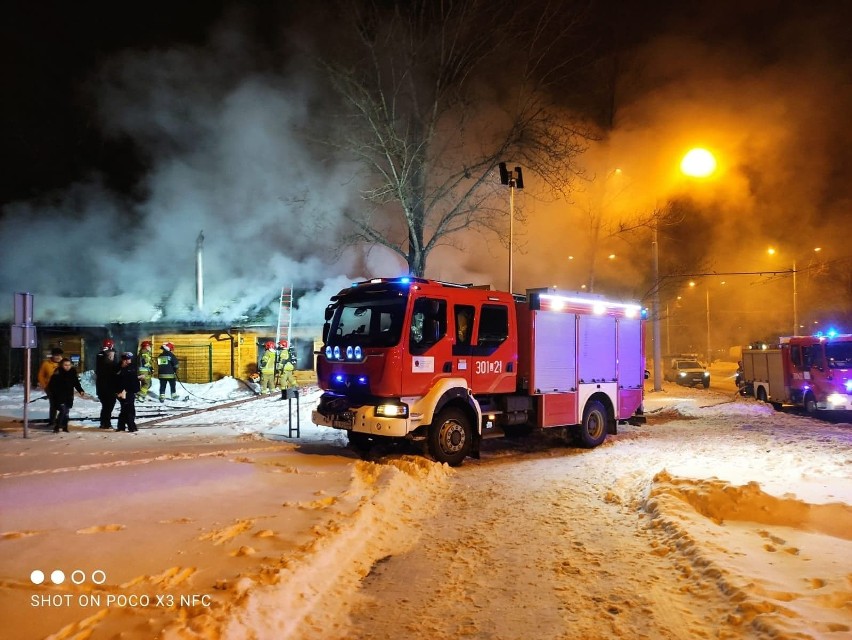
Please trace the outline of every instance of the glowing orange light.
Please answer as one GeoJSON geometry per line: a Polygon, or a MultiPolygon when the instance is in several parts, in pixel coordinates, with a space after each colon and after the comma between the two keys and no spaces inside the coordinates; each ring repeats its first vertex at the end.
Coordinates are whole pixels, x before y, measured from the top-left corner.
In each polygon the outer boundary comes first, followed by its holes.
{"type": "Polygon", "coordinates": [[[681,165],[681,171],[688,176],[700,178],[707,177],[715,171],[717,163],[712,153],[705,149],[701,148],[694,148],[687,153],[682,160],[681,165]]]}

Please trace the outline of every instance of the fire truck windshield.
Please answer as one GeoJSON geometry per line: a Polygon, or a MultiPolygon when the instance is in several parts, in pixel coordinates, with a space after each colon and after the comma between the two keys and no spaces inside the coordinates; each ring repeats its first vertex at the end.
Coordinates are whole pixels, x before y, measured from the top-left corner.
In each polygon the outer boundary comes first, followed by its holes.
{"type": "Polygon", "coordinates": [[[829,368],[840,369],[846,369],[852,367],[852,342],[840,342],[836,343],[830,343],[826,344],[825,351],[826,358],[829,368]]]}
{"type": "Polygon", "coordinates": [[[398,344],[401,337],[407,302],[407,297],[396,295],[392,297],[378,297],[348,298],[341,301],[332,318],[327,339],[327,345],[359,345],[363,347],[390,347],[398,344]]]}

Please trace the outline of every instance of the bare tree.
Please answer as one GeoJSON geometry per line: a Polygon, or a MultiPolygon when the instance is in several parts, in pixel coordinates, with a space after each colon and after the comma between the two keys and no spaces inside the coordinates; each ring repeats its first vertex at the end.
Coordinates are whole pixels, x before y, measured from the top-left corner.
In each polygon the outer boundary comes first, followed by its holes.
{"type": "Polygon", "coordinates": [[[494,200],[499,181],[494,168],[503,160],[520,166],[555,191],[566,193],[577,170],[574,161],[583,148],[585,135],[567,110],[552,97],[568,78],[573,59],[562,54],[575,25],[565,2],[538,3],[534,12],[526,3],[496,3],[483,0],[402,0],[385,2],[367,0],[346,5],[346,30],[341,33],[337,54],[324,57],[323,66],[345,106],[341,128],[328,138],[340,150],[355,157],[364,171],[363,208],[346,212],[353,229],[345,242],[382,244],[406,260],[411,275],[424,276],[429,254],[440,244],[450,244],[463,229],[505,233],[507,218],[504,199],[494,200]]]}

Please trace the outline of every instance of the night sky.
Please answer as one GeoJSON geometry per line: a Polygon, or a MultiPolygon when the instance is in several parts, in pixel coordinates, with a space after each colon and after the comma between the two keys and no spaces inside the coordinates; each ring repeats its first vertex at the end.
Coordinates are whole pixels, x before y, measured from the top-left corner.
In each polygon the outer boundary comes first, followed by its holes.
{"type": "MultiPolygon", "coordinates": [[[[335,234],[339,220],[327,215],[321,229],[304,224],[312,211],[289,206],[319,192],[326,195],[312,206],[329,213],[358,199],[340,187],[350,181],[354,168],[311,154],[291,136],[323,98],[321,82],[299,63],[299,49],[322,42],[321,22],[334,17],[306,3],[197,1],[173,2],[7,2],[0,22],[4,87],[2,110],[3,178],[0,184],[1,291],[33,290],[38,295],[108,297],[135,291],[151,305],[173,301],[172,317],[189,309],[193,241],[202,228],[221,271],[211,266],[210,286],[246,293],[239,306],[262,304],[271,287],[249,292],[258,280],[292,279],[307,286],[333,288],[350,277],[382,275],[399,266],[376,252],[329,263],[327,247],[314,250],[313,238],[335,234]]],[[[586,2],[578,12],[584,25],[572,45],[582,50],[568,102],[602,137],[583,158],[590,175],[605,176],[616,166],[633,177],[630,200],[612,206],[611,217],[674,201],[685,211],[683,225],[662,240],[672,248],[668,269],[680,268],[693,255],[695,268],[707,272],[767,270],[757,257],[770,243],[804,259],[812,244],[822,248],[818,270],[833,277],[841,301],[825,312],[848,320],[852,290],[847,233],[852,217],[852,130],[852,38],[848,38],[851,2],[635,2],[586,2]],[[692,144],[707,144],[719,153],[725,181],[709,193],[684,192],[663,174],[675,155],[692,144]]],[[[527,224],[520,232],[516,282],[523,288],[553,284],[576,289],[586,274],[564,260],[566,252],[582,254],[582,238],[574,231],[583,212],[583,188],[572,201],[555,208],[526,196],[527,224]]],[[[600,289],[639,299],[647,291],[647,246],[643,238],[615,238],[605,249],[633,258],[610,273],[603,264],[595,277],[600,289]]],[[[501,282],[503,267],[491,271],[488,264],[504,260],[499,243],[485,250],[477,242],[474,249],[442,259],[437,278],[501,282]]],[[[742,280],[742,297],[775,297],[790,284],[742,280]]],[[[819,297],[823,282],[803,279],[804,292],[819,297]]]]}

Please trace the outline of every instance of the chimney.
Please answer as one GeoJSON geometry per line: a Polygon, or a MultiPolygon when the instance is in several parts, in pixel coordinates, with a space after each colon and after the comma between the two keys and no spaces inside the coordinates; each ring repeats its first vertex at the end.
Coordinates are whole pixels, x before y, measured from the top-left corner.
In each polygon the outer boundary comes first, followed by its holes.
{"type": "Polygon", "coordinates": [[[203,231],[200,231],[196,242],[196,289],[197,307],[198,311],[203,310],[203,242],[204,240],[203,231]]]}

